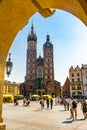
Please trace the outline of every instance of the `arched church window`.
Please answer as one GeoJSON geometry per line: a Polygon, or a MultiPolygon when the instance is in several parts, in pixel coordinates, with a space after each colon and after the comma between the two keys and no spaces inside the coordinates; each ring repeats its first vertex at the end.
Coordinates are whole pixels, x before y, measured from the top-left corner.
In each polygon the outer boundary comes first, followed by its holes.
{"type": "Polygon", "coordinates": [[[50,51],[47,51],[47,55],[49,56],[50,55],[50,51]]]}
{"type": "Polygon", "coordinates": [[[51,60],[48,58],[45,60],[48,62],[51,60]]]}
{"type": "Polygon", "coordinates": [[[38,68],[38,77],[43,77],[42,71],[41,67],[39,70],[38,68]]]}

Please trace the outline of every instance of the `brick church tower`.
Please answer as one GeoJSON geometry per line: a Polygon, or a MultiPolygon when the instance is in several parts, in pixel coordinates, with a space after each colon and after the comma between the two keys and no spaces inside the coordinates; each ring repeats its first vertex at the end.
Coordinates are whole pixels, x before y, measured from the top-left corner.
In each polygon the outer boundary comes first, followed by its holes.
{"type": "Polygon", "coordinates": [[[34,32],[34,28],[32,23],[31,29],[31,33],[28,34],[27,41],[27,57],[26,61],[27,59],[26,66],[26,75],[25,79],[26,85],[26,91],[25,89],[26,95],[29,95],[29,93],[33,93],[34,89],[35,89],[36,79],[37,75],[36,77],[36,69],[37,55],[37,37],[35,33],[34,32]]]}
{"type": "Polygon", "coordinates": [[[45,44],[43,46],[43,50],[44,64],[44,79],[45,89],[47,94],[51,94],[54,93],[54,68],[53,53],[53,45],[50,41],[50,37],[51,36],[47,35],[45,44]]]}

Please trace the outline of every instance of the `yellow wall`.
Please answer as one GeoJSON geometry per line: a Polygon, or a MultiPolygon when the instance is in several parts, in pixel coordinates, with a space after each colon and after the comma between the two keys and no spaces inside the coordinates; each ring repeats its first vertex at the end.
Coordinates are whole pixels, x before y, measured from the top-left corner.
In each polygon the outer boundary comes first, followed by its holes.
{"type": "Polygon", "coordinates": [[[10,94],[15,95],[19,95],[19,84],[15,83],[7,82],[4,83],[3,94],[10,94]]]}

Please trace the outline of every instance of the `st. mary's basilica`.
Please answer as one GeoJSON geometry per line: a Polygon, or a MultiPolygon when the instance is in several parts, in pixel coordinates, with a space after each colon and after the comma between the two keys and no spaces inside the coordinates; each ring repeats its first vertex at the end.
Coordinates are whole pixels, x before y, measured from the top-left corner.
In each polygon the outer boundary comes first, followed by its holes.
{"type": "Polygon", "coordinates": [[[47,33],[46,40],[46,41],[43,45],[43,58],[40,54],[38,58],[37,56],[37,36],[35,32],[34,33],[34,28],[33,24],[32,24],[30,33],[28,34],[27,39],[27,49],[26,66],[26,73],[25,80],[21,85],[20,93],[24,95],[25,96],[29,96],[31,94],[39,94],[37,95],[49,94],[53,95],[60,96],[60,90],[61,92],[60,83],[61,82],[55,81],[54,76],[54,64],[53,49],[53,45],[50,41],[50,37],[47,33]]]}

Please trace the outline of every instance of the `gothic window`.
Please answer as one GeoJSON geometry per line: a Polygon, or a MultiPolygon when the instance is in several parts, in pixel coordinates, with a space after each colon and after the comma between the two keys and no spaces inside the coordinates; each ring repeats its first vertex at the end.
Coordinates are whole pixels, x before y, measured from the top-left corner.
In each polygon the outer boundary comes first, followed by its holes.
{"type": "Polygon", "coordinates": [[[80,82],[80,78],[78,78],[77,81],[80,82]]]}
{"type": "Polygon", "coordinates": [[[47,61],[49,62],[50,61],[48,57],[47,61]]]}
{"type": "Polygon", "coordinates": [[[50,59],[48,58],[46,58],[46,62],[50,62],[50,59]]]}
{"type": "Polygon", "coordinates": [[[77,76],[79,76],[79,73],[77,73],[77,76]]]}
{"type": "Polygon", "coordinates": [[[72,77],[74,77],[74,74],[72,72],[72,77]]]}
{"type": "Polygon", "coordinates": [[[49,56],[50,55],[50,51],[47,51],[47,55],[49,56]]]}
{"type": "Polygon", "coordinates": [[[38,77],[43,77],[42,74],[42,69],[40,69],[42,68],[38,69],[38,77]]]}

